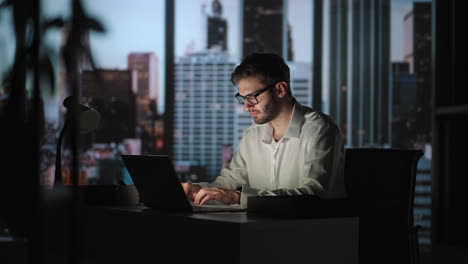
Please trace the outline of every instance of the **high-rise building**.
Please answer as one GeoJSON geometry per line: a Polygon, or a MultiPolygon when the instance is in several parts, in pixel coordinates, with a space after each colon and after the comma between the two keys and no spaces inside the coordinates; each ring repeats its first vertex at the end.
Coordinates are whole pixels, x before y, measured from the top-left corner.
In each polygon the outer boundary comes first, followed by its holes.
{"type": "Polygon", "coordinates": [[[207,44],[206,49],[216,49],[222,51],[227,51],[227,34],[228,28],[226,19],[222,17],[222,3],[218,0],[213,0],[212,5],[212,10],[211,14],[207,16],[207,31],[208,29],[207,36],[207,44]]]}
{"type": "Polygon", "coordinates": [[[158,60],[156,56],[153,52],[145,52],[141,53],[130,53],[128,56],[128,69],[131,70],[136,77],[135,80],[134,91],[136,95],[136,114],[138,131],[142,140],[142,149],[144,154],[154,154],[162,149],[161,145],[157,143],[157,138],[161,138],[161,135],[157,135],[156,131],[161,122],[160,118],[157,112],[157,99],[159,94],[158,83],[158,60]]]}
{"type": "Polygon", "coordinates": [[[421,227],[418,232],[419,243],[421,247],[421,250],[428,250],[431,244],[432,222],[432,181],[431,156],[432,148],[430,144],[426,144],[423,150],[425,154],[418,163],[415,188],[414,213],[414,224],[421,227]]]}
{"type": "Polygon", "coordinates": [[[329,72],[328,84],[329,90],[329,103],[327,108],[328,112],[335,120],[342,130],[344,136],[346,136],[348,125],[347,107],[348,99],[347,79],[348,73],[348,44],[347,46],[348,40],[348,15],[346,12],[349,1],[335,0],[331,0],[329,9],[330,27],[328,38],[329,38],[329,48],[330,50],[328,58],[329,68],[327,72],[329,72]]]}
{"type": "Polygon", "coordinates": [[[390,108],[389,99],[390,35],[390,0],[380,0],[376,1],[366,0],[357,1],[339,0],[331,0],[329,10],[329,21],[330,29],[325,37],[329,39],[329,51],[330,63],[326,81],[329,85],[330,98],[329,100],[330,114],[340,125],[345,137],[347,146],[359,146],[374,145],[387,146],[390,141],[390,108]]]}
{"type": "Polygon", "coordinates": [[[293,54],[291,42],[292,42],[290,27],[287,22],[284,0],[251,0],[243,2],[243,27],[242,50],[242,58],[254,52],[272,52],[284,57],[287,60],[291,62],[293,54]]]}
{"type": "Polygon", "coordinates": [[[236,60],[223,52],[198,52],[177,59],[175,65],[174,140],[173,150],[175,163],[195,162],[206,169],[208,175],[197,179],[211,181],[219,174],[222,164],[223,151],[226,145],[232,145],[234,129],[234,106],[236,102],[234,98],[235,90],[230,82],[231,74],[236,65],[236,60]]]}
{"type": "Polygon", "coordinates": [[[432,124],[431,119],[433,110],[431,106],[432,98],[432,64],[431,60],[432,38],[432,3],[428,2],[414,2],[413,9],[404,16],[405,48],[404,60],[410,65],[409,70],[414,77],[414,97],[410,98],[413,109],[411,114],[412,118],[408,124],[413,128],[406,140],[411,143],[410,148],[424,148],[426,153],[418,164],[414,212],[415,218],[415,223],[421,226],[419,233],[419,240],[423,249],[427,248],[431,245],[432,215],[432,201],[431,197],[432,193],[431,158],[431,138],[432,124]]]}
{"type": "Polygon", "coordinates": [[[140,97],[147,97],[155,100],[158,96],[158,59],[153,52],[147,52],[137,53],[133,52],[128,55],[128,69],[134,71],[138,72],[137,84],[136,89],[136,95],[140,97]]]}
{"type": "Polygon", "coordinates": [[[431,64],[431,46],[432,48],[431,18],[432,2],[415,2],[412,9],[404,18],[404,29],[405,35],[404,44],[404,58],[410,65],[410,71],[416,75],[417,90],[417,94],[415,102],[415,112],[416,116],[415,125],[416,131],[415,136],[412,140],[419,143],[427,143],[431,141],[430,137],[432,109],[431,110],[432,86],[431,79],[432,75],[431,64]]]}
{"type": "Polygon", "coordinates": [[[391,83],[391,96],[389,99],[392,105],[392,116],[391,121],[392,133],[391,146],[395,148],[400,148],[407,149],[412,147],[410,139],[414,133],[415,110],[416,90],[416,78],[415,74],[409,72],[410,65],[406,62],[392,62],[391,83]]]}
{"type": "Polygon", "coordinates": [[[218,17],[208,17],[208,22],[207,20],[208,26],[207,45],[207,49],[217,49],[222,51],[226,51],[227,49],[227,24],[225,19],[218,17]]]}
{"type": "Polygon", "coordinates": [[[95,71],[82,71],[82,99],[83,103],[94,108],[100,113],[101,119],[98,129],[96,130],[94,142],[99,143],[121,142],[123,138],[135,138],[136,117],[135,110],[135,96],[132,85],[134,84],[132,72],[127,70],[99,70],[95,71]]]}

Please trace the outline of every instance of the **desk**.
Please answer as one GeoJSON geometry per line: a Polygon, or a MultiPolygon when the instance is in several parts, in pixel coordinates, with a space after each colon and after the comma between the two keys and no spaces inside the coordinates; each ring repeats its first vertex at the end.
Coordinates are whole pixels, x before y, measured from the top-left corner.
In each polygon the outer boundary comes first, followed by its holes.
{"type": "Polygon", "coordinates": [[[82,255],[88,263],[232,263],[358,263],[358,219],[354,217],[344,218],[302,219],[280,219],[252,216],[244,212],[226,213],[226,212],[194,214],[168,213],[149,210],[143,206],[131,207],[87,207],[84,211],[82,238],[83,244],[82,255]]]}

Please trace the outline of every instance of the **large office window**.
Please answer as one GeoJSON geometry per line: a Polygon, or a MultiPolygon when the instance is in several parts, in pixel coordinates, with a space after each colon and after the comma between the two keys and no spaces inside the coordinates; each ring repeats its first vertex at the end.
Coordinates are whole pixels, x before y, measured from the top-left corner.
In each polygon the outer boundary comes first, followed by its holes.
{"type": "Polygon", "coordinates": [[[324,111],[329,113],[341,126],[347,147],[386,147],[412,149],[422,149],[425,153],[418,165],[416,193],[414,214],[416,224],[422,226],[420,233],[420,242],[424,249],[430,247],[431,213],[431,126],[430,122],[431,112],[431,45],[432,41],[431,30],[431,1],[418,2],[399,0],[381,0],[377,1],[363,0],[356,1],[342,0],[324,1],[324,32],[323,36],[324,50],[323,67],[324,111]]]}
{"type": "MultiPolygon", "coordinates": [[[[80,61],[80,101],[95,108],[101,113],[102,121],[97,131],[83,137],[80,145],[82,184],[131,182],[117,157],[119,153],[156,154],[171,150],[177,171],[185,181],[212,181],[231,159],[243,132],[253,122],[233,97],[238,89],[230,83],[230,74],[243,57],[253,52],[274,52],[283,56],[291,69],[291,88],[298,101],[331,115],[341,127],[347,147],[422,148],[425,153],[418,166],[415,206],[415,221],[422,226],[420,233],[420,244],[429,248],[431,227],[431,86],[431,1],[390,0],[177,0],[168,8],[163,0],[87,0],[82,2],[87,13],[101,22],[106,31],[102,33],[91,31],[85,38],[83,45],[90,48],[97,70],[93,69],[90,60],[80,61]],[[174,36],[173,55],[166,57],[166,36],[174,36]],[[169,105],[173,118],[165,118],[168,101],[174,103],[169,105]],[[174,25],[166,25],[166,15],[174,16],[174,25]],[[168,137],[173,137],[170,147],[163,139],[168,137]],[[170,69],[165,68],[166,60],[173,62],[170,69]],[[169,83],[166,76],[173,78],[169,83]]],[[[63,124],[64,112],[62,101],[70,94],[60,52],[68,36],[69,28],[50,29],[44,37],[44,45],[51,54],[55,71],[57,88],[52,95],[44,89],[47,138],[43,147],[44,152],[42,166],[44,178],[53,178],[56,139],[63,124]]],[[[11,10],[2,10],[0,17],[0,76],[2,83],[14,61],[15,41],[11,20],[11,10]]],[[[67,20],[71,15],[71,1],[42,0],[42,20],[59,16],[67,20]]],[[[65,144],[63,175],[67,179],[67,144],[65,144]]],[[[4,98],[8,94],[2,88],[0,95],[4,98]]]]}

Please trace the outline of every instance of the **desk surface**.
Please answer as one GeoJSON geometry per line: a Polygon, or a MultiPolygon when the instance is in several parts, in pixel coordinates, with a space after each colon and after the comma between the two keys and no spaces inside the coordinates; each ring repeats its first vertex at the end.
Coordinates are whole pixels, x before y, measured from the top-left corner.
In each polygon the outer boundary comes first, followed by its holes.
{"type": "Polygon", "coordinates": [[[264,216],[256,214],[251,214],[245,211],[239,212],[215,212],[193,213],[165,212],[155,210],[142,205],[138,206],[115,206],[111,207],[107,206],[101,206],[89,207],[93,210],[106,211],[113,214],[129,214],[153,216],[176,217],[180,217],[192,219],[223,222],[228,223],[243,224],[263,222],[263,223],[268,222],[291,222],[306,221],[310,222],[313,218],[313,222],[328,222],[332,221],[358,223],[358,217],[332,217],[322,218],[302,217],[298,218],[292,217],[280,217],[264,216]]]}
{"type": "Polygon", "coordinates": [[[312,259],[317,263],[357,263],[358,255],[358,217],[332,218],[278,218],[250,215],[246,212],[177,213],[160,212],[144,206],[135,206],[99,207],[93,206],[85,209],[84,241],[88,241],[84,251],[89,263],[155,263],[167,258],[171,263],[306,263],[312,259]]]}

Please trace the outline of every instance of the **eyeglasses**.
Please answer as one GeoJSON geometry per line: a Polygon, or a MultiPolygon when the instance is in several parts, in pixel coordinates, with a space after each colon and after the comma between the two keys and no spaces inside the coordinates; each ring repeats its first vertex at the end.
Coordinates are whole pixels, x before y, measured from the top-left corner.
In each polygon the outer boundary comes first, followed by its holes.
{"type": "Polygon", "coordinates": [[[244,96],[243,96],[238,93],[235,96],[235,97],[242,106],[245,102],[246,99],[249,104],[255,105],[259,103],[257,97],[269,89],[273,87],[275,87],[276,83],[271,85],[270,85],[254,93],[244,96]]]}

